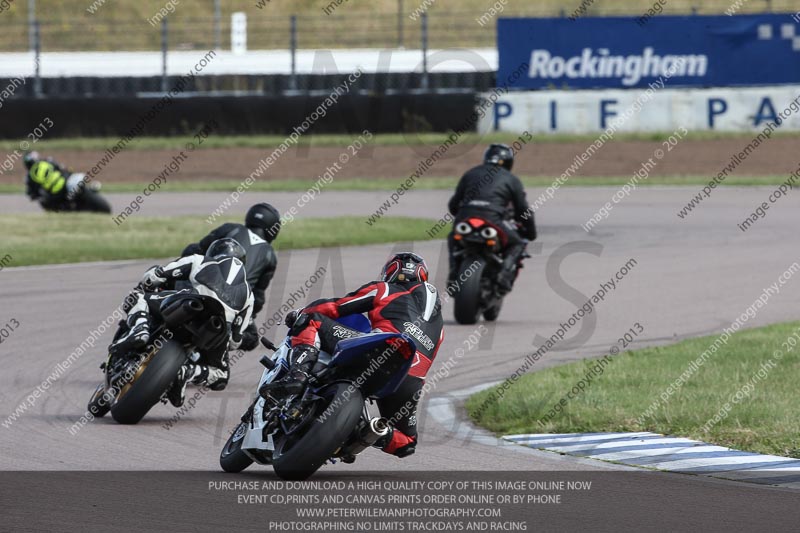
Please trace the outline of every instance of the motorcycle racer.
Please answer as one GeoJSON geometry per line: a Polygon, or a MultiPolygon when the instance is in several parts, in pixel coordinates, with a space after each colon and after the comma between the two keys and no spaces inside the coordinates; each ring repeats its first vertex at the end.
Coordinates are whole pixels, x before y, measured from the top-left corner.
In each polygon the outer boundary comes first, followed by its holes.
{"type": "Polygon", "coordinates": [[[436,288],[428,282],[428,269],[423,258],[414,253],[404,252],[392,256],[383,267],[379,281],[370,282],[341,298],[321,299],[300,310],[289,313],[286,318],[292,337],[291,365],[289,374],[282,380],[265,384],[259,392],[263,397],[280,392],[293,393],[301,391],[318,357],[320,349],[333,354],[339,340],[355,337],[364,334],[339,324],[335,319],[352,314],[367,313],[373,331],[402,333],[412,338],[417,348],[413,362],[408,374],[395,392],[377,401],[381,415],[393,421],[393,428],[374,445],[383,451],[401,458],[413,454],[417,443],[416,408],[424,380],[444,337],[441,304],[436,288]]]}
{"type": "MultiPolygon", "coordinates": [[[[498,279],[499,286],[506,292],[510,291],[517,276],[519,263],[525,251],[526,241],[533,241],[537,237],[532,207],[528,204],[522,183],[511,171],[514,161],[513,149],[504,144],[491,144],[484,153],[484,162],[468,171],[462,176],[453,195],[448,202],[448,210],[454,217],[453,228],[461,221],[473,216],[478,216],[503,230],[509,239],[505,249],[503,268],[498,279]]],[[[454,253],[456,245],[453,230],[448,236],[449,263],[448,290],[454,285],[457,274],[458,261],[454,253]]]]}
{"type": "Polygon", "coordinates": [[[196,254],[181,258],[166,265],[152,267],[144,275],[136,289],[127,297],[124,309],[128,314],[121,326],[127,330],[109,347],[109,353],[118,354],[130,352],[145,346],[150,339],[150,320],[159,313],[161,302],[168,297],[179,292],[187,291],[213,296],[223,304],[230,331],[230,341],[211,354],[203,354],[210,365],[187,364],[182,367],[178,378],[167,395],[170,402],[178,408],[184,403],[186,383],[204,384],[214,391],[223,390],[227,385],[229,378],[228,350],[239,348],[252,313],[254,298],[247,283],[244,262],[246,258],[244,249],[236,240],[224,238],[216,241],[209,246],[205,255],[196,254]]]}
{"type": "Polygon", "coordinates": [[[254,303],[251,321],[247,326],[240,348],[247,351],[254,349],[258,344],[258,334],[254,319],[263,307],[265,300],[265,292],[273,277],[277,267],[277,257],[271,244],[279,233],[281,226],[279,212],[269,203],[259,203],[251,207],[246,215],[244,224],[226,223],[216,228],[198,242],[188,245],[182,253],[183,258],[194,254],[205,254],[212,243],[221,238],[231,238],[238,242],[246,251],[246,263],[247,281],[253,291],[254,303]]]}
{"type": "Polygon", "coordinates": [[[25,177],[26,195],[32,200],[39,200],[44,209],[57,209],[63,202],[68,192],[67,179],[71,173],[51,158],[43,159],[37,151],[32,151],[24,154],[23,161],[27,172],[25,177]]]}

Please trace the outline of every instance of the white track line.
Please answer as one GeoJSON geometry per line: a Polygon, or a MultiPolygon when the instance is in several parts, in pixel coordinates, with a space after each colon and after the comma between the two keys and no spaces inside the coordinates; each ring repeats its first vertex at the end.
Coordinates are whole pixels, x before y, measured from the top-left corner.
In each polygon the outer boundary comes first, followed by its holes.
{"type": "Polygon", "coordinates": [[[704,443],[688,439],[678,438],[650,438],[652,439],[640,440],[617,441],[602,443],[588,446],[579,444],[563,446],[548,446],[548,449],[552,449],[561,452],[569,453],[586,452],[597,450],[612,450],[615,448],[620,448],[634,446],[645,448],[655,445],[666,444],[701,445],[704,443]]]}

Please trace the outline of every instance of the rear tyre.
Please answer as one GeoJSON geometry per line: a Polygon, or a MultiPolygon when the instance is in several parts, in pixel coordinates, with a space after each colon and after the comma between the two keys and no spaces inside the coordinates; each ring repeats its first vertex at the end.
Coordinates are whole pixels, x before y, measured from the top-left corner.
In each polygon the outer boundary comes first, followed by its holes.
{"type": "Polygon", "coordinates": [[[460,324],[475,324],[479,317],[481,302],[481,280],[486,264],[485,259],[477,257],[473,259],[465,258],[460,264],[457,278],[460,282],[460,286],[457,290],[454,300],[454,312],[456,321],[460,324]]]}
{"type": "Polygon", "coordinates": [[[220,454],[220,466],[225,472],[232,473],[237,473],[242,471],[248,467],[254,462],[241,448],[242,443],[246,432],[247,426],[246,422],[241,422],[230,436],[227,441],[220,454]]]}
{"type": "Polygon", "coordinates": [[[94,191],[88,189],[84,189],[80,204],[80,211],[90,212],[105,213],[110,214],[112,210],[110,205],[107,200],[94,191]]]}
{"type": "Polygon", "coordinates": [[[115,421],[122,424],[137,424],[155,404],[159,402],[161,398],[175,380],[181,367],[187,360],[187,355],[182,345],[174,341],[168,341],[147,362],[143,364],[144,368],[139,370],[133,382],[127,389],[123,388],[111,409],[111,414],[115,421]]]}
{"type": "Polygon", "coordinates": [[[310,413],[311,418],[306,429],[300,437],[296,439],[291,436],[285,436],[279,440],[273,453],[273,468],[278,476],[287,480],[305,480],[320,468],[350,436],[360,420],[364,403],[361,393],[352,384],[340,382],[329,385],[318,394],[327,400],[318,402],[318,406],[314,413],[310,413]],[[328,406],[337,406],[328,411],[328,406]]]}

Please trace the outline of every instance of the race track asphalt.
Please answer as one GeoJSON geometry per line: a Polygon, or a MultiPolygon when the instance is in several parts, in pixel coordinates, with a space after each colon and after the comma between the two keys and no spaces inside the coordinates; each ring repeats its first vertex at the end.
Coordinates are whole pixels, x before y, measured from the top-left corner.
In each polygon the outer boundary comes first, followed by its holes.
{"type": "MultiPolygon", "coordinates": [[[[684,338],[720,332],[740,315],[800,257],[797,228],[800,223],[800,198],[791,195],[780,200],[745,234],[736,227],[771,191],[764,188],[719,188],[684,220],[675,214],[700,188],[640,188],[614,208],[589,234],[579,227],[614,194],[615,188],[563,188],[536,214],[541,236],[530,248],[531,255],[496,324],[489,324],[477,347],[468,350],[468,338],[477,328],[453,323],[452,303],[445,304],[446,338],[431,374],[462,348],[466,352],[424,400],[419,416],[420,442],[416,455],[402,461],[369,449],[352,465],[328,466],[319,473],[328,478],[354,470],[413,477],[413,471],[458,470],[615,471],[618,466],[500,444],[465,423],[459,397],[464,390],[504,379],[535,349],[534,337],[548,337],[625,264],[634,265],[598,307],[570,330],[566,338],[578,337],[578,342],[565,342],[535,364],[533,370],[605,353],[637,321],[645,330],[634,346],[665,344],[684,338]],[[436,417],[431,415],[431,398],[436,405],[436,417]]],[[[136,427],[119,426],[107,417],[70,432],[85,410],[90,393],[102,376],[98,368],[112,333],[109,329],[89,352],[82,355],[17,420],[0,428],[0,470],[179,470],[216,471],[219,450],[248,403],[259,376],[258,352],[247,354],[234,365],[230,386],[224,392],[209,394],[170,429],[164,427],[176,409],[160,404],[136,427]]],[[[1,325],[14,318],[21,324],[0,347],[4,366],[0,372],[0,414],[3,422],[32,392],[111,313],[152,260],[109,263],[13,268],[0,271],[1,325]]],[[[340,294],[374,278],[384,258],[393,250],[412,248],[427,258],[440,288],[446,273],[446,257],[443,240],[332,249],[281,252],[278,272],[267,294],[266,310],[277,310],[320,265],[328,268],[324,280],[314,285],[304,299],[340,294]]],[[[784,490],[683,475],[655,473],[625,478],[615,501],[622,506],[631,495],[647,493],[654,485],[667,487],[674,494],[718,494],[740,527],[748,522],[735,509],[797,494],[784,490]]],[[[301,216],[367,215],[376,209],[387,193],[329,191],[304,209],[301,216]]],[[[177,196],[157,194],[145,206],[142,214],[206,214],[218,204],[224,193],[194,193],[177,196]]],[[[747,322],[747,327],[797,319],[800,278],[790,279],[759,313],[747,322]]],[[[409,193],[389,214],[438,218],[448,197],[444,190],[409,193]]],[[[297,192],[256,195],[287,208],[297,199],[297,192]]],[[[2,213],[26,211],[19,198],[0,197],[2,213]]],[[[266,335],[276,340],[283,330],[273,326],[266,335]]],[[[271,478],[272,470],[254,466],[252,470],[271,478]]],[[[116,205],[131,195],[110,195],[116,205]]],[[[530,190],[533,199],[541,190],[530,190]]]]}

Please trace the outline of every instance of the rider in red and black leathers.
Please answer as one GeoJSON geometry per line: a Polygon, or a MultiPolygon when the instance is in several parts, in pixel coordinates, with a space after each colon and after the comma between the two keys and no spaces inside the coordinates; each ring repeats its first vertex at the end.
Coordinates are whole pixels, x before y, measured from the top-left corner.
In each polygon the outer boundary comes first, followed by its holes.
{"type": "MultiPolygon", "coordinates": [[[[403,458],[414,453],[417,440],[416,421],[416,408],[425,377],[443,340],[443,323],[440,300],[436,288],[427,282],[428,271],[423,258],[411,253],[401,253],[392,257],[383,268],[380,281],[371,282],[342,298],[317,300],[299,312],[290,313],[286,323],[291,322],[292,346],[290,379],[302,382],[316,361],[320,349],[333,354],[338,341],[364,334],[341,325],[334,319],[353,314],[367,313],[373,331],[404,333],[412,339],[418,349],[408,375],[395,392],[377,401],[382,416],[391,420],[393,429],[375,445],[386,452],[403,458]]],[[[268,385],[266,389],[262,387],[262,394],[276,387],[268,385]]]]}
{"type": "MultiPolygon", "coordinates": [[[[511,171],[514,160],[513,150],[508,146],[503,144],[491,144],[484,153],[484,163],[471,169],[464,174],[458,184],[455,192],[448,203],[448,210],[454,217],[454,227],[458,222],[473,216],[480,217],[502,229],[508,239],[504,254],[504,266],[498,280],[501,287],[506,291],[510,291],[517,274],[519,262],[525,251],[526,241],[534,241],[537,235],[534,220],[534,213],[527,201],[523,184],[511,171]]],[[[458,262],[453,253],[456,245],[452,231],[448,237],[448,246],[450,254],[450,269],[448,277],[448,285],[454,282],[457,275],[458,262]]]]}

